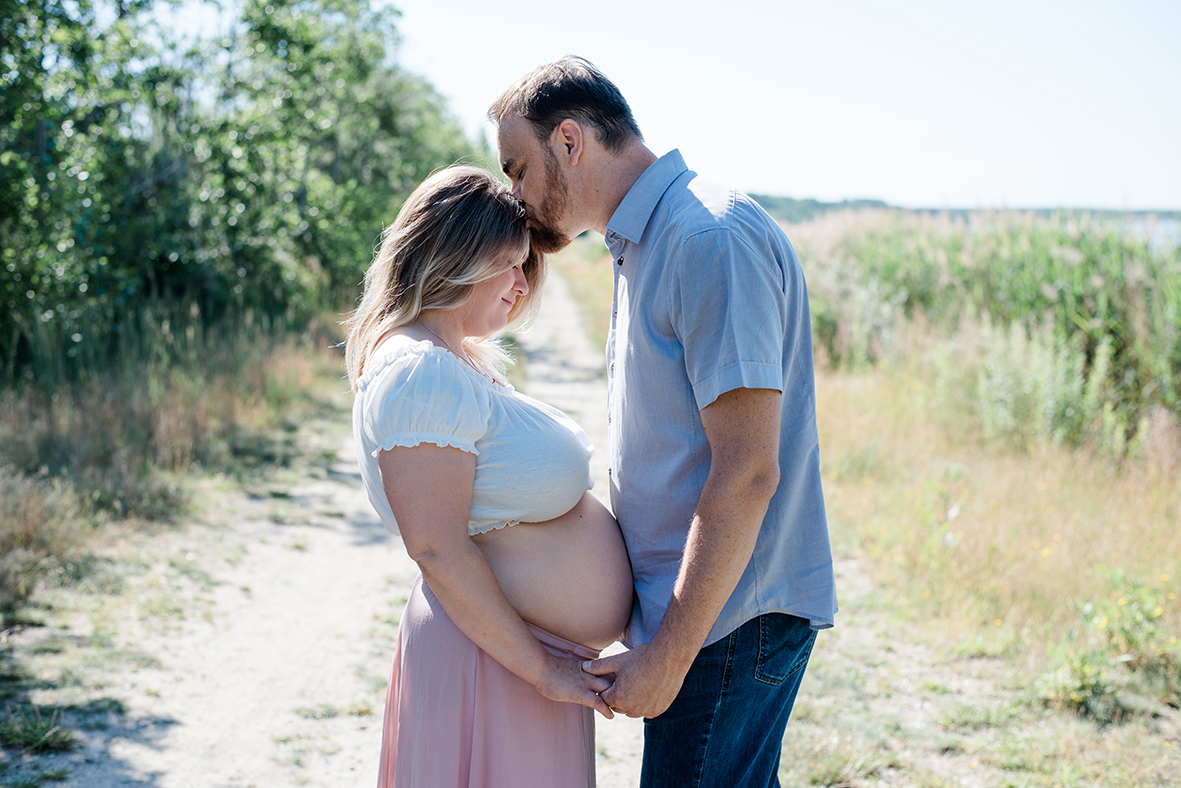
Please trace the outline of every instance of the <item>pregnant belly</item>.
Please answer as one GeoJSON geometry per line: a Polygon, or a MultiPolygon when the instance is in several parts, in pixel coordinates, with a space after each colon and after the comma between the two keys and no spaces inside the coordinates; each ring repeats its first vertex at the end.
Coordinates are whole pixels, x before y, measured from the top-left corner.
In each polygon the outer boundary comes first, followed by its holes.
{"type": "Polygon", "coordinates": [[[587,492],[573,510],[558,518],[542,523],[525,523],[473,536],[473,540],[483,551],[509,601],[526,621],[552,633],[595,649],[602,649],[619,638],[631,612],[633,591],[630,565],[618,525],[609,511],[587,492]]]}

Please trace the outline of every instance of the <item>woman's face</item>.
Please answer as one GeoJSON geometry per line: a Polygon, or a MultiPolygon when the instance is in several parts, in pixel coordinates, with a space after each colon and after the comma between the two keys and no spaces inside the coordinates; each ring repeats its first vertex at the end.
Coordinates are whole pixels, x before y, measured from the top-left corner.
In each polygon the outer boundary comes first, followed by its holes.
{"type": "Polygon", "coordinates": [[[471,295],[465,304],[460,307],[465,337],[484,338],[502,330],[508,325],[509,313],[518,298],[528,294],[529,288],[522,267],[528,252],[528,248],[501,254],[494,266],[497,273],[490,278],[474,286],[471,295]]]}

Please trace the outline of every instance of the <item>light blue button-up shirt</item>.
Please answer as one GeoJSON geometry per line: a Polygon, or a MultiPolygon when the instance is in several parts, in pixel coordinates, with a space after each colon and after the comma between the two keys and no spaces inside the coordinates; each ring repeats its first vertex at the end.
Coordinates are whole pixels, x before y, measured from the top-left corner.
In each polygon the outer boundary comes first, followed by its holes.
{"type": "Polygon", "coordinates": [[[675,150],[656,161],[634,184],[607,224],[606,242],[614,258],[615,284],[612,325],[608,341],[610,494],[632,562],[637,598],[624,640],[630,647],[651,641],[668,607],[691,520],[709,471],[711,454],[699,412],[723,393],[738,388],[772,388],[783,393],[779,458],[780,481],[764,519],[750,563],[707,638],[707,646],[761,613],[782,612],[810,620],[813,629],[832,627],[837,606],[820,473],[809,306],[803,274],[792,247],[781,228],[748,196],[702,184],[675,150]]]}

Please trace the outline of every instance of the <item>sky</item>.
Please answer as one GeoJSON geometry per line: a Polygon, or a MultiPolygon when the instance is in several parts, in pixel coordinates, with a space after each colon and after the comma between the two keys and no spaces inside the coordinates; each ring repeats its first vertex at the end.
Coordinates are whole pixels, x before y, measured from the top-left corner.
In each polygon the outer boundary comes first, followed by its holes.
{"type": "Polygon", "coordinates": [[[601,0],[574,3],[537,0],[391,0],[401,38],[396,55],[400,66],[428,78],[469,133],[495,139],[495,129],[484,117],[488,105],[522,73],[567,54],[584,55],[617,84],[629,102],[649,147],[659,155],[676,148],[702,177],[750,192],[827,200],[872,198],[907,207],[1071,207],[1179,210],[1181,200],[1181,3],[1061,1],[950,2],[831,0],[676,0],[601,0]]]}

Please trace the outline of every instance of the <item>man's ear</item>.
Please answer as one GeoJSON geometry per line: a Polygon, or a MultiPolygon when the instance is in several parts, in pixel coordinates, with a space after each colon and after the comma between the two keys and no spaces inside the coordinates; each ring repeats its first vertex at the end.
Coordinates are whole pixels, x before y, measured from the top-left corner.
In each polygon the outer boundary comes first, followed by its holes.
{"type": "Polygon", "coordinates": [[[569,166],[577,166],[584,152],[585,137],[582,125],[574,119],[568,118],[560,122],[554,131],[554,139],[559,149],[557,152],[559,156],[565,158],[565,163],[569,166]]]}

